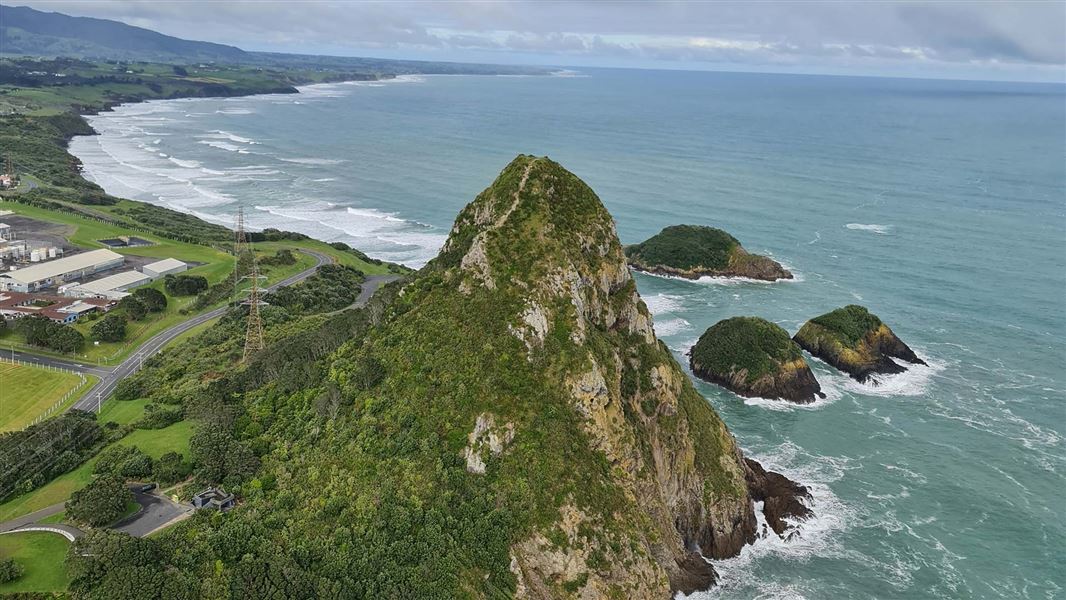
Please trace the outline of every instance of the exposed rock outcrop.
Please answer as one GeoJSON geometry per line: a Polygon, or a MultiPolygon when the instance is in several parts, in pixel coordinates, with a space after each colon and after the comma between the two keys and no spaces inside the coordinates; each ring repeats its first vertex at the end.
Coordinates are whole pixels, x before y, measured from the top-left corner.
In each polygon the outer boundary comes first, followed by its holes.
{"type": "Polygon", "coordinates": [[[421,488],[453,499],[482,498],[502,516],[491,533],[497,544],[478,552],[459,579],[457,595],[492,596],[511,589],[519,597],[662,598],[711,586],[716,576],[707,558],[731,557],[756,538],[755,496],[765,497],[764,485],[746,461],[728,429],[654,333],[649,312],[639,296],[611,218],[593,191],[575,176],[547,158],[520,156],[504,169],[497,180],[460,213],[439,256],[414,277],[396,303],[392,318],[360,351],[381,359],[390,378],[355,404],[380,412],[365,417],[375,430],[431,432],[414,445],[418,458],[405,458],[401,466],[421,488]],[[449,462],[461,457],[463,472],[456,475],[449,462]],[[505,546],[506,556],[493,553],[505,546]]]}
{"type": "Polygon", "coordinates": [[[891,359],[896,358],[912,364],[926,365],[925,361],[921,359],[878,318],[862,306],[849,305],[805,322],[793,339],[806,351],[848,374],[859,382],[868,382],[873,374],[892,374],[904,372],[907,368],[891,359]]]}
{"type": "Polygon", "coordinates": [[[655,274],[695,279],[703,277],[739,277],[769,281],[793,278],[793,274],[769,257],[748,253],[733,236],[719,229],[704,226],[688,225],[677,225],[664,228],[660,233],[639,244],[627,246],[625,252],[629,265],[637,270],[655,274]]]}
{"type": "Polygon", "coordinates": [[[694,374],[702,379],[722,386],[741,396],[780,399],[802,404],[813,402],[816,398],[824,396],[818,383],[803,357],[801,349],[781,327],[757,317],[736,317],[722,321],[707,329],[690,352],[690,366],[694,374]]]}

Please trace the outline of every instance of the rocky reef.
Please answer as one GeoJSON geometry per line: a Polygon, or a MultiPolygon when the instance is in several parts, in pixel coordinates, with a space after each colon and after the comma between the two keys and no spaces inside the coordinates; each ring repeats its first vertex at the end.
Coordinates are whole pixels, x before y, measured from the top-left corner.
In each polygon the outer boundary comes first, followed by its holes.
{"type": "Polygon", "coordinates": [[[625,247],[625,253],[628,264],[636,270],[656,274],[695,279],[702,277],[740,277],[768,281],[793,278],[792,273],[773,260],[764,256],[748,253],[734,237],[726,232],[712,227],[692,225],[676,225],[665,228],[658,234],[641,243],[625,247]]]}
{"type": "Polygon", "coordinates": [[[741,396],[780,399],[802,404],[806,404],[824,396],[799,347],[785,330],[773,323],[757,317],[733,317],[719,322],[707,329],[690,352],[690,366],[694,374],[705,380],[722,386],[741,396]]]}
{"type": "Polygon", "coordinates": [[[793,338],[800,347],[860,382],[867,382],[874,374],[893,374],[907,371],[906,367],[891,359],[896,358],[912,364],[925,365],[923,361],[878,318],[864,307],[857,305],[848,305],[807,321],[793,338]]]}

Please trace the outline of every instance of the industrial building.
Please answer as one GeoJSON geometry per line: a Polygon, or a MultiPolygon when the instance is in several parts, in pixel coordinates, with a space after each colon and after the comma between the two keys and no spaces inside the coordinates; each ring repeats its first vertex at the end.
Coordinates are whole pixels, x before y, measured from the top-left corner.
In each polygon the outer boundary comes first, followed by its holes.
{"type": "Polygon", "coordinates": [[[158,279],[167,275],[180,273],[188,270],[188,264],[177,259],[171,258],[167,258],[141,267],[142,272],[151,277],[152,281],[158,279]]]}
{"type": "Polygon", "coordinates": [[[115,305],[115,300],[97,299],[75,299],[16,292],[0,292],[0,318],[11,319],[16,319],[27,316],[40,316],[59,323],[68,324],[73,322],[83,315],[92,312],[106,312],[115,305]]]}
{"type": "Polygon", "coordinates": [[[47,287],[59,285],[66,282],[86,277],[96,273],[122,265],[125,259],[122,255],[108,249],[98,249],[6,272],[0,273],[0,291],[35,292],[47,287]]]}
{"type": "Polygon", "coordinates": [[[90,282],[71,287],[64,286],[63,293],[68,296],[88,298],[101,298],[118,300],[128,295],[127,290],[149,283],[153,280],[149,275],[136,271],[125,271],[90,282]]]}

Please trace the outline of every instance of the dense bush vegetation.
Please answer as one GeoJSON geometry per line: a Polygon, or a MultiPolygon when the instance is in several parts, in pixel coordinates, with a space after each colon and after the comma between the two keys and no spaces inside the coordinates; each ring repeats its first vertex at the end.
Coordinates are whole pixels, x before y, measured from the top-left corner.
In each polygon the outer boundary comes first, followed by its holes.
{"type": "Polygon", "coordinates": [[[208,287],[208,282],[206,278],[202,276],[180,275],[166,275],[164,279],[164,286],[167,292],[173,296],[184,296],[195,295],[207,289],[208,287]]]}
{"type": "Polygon", "coordinates": [[[131,295],[123,298],[119,301],[115,308],[131,320],[136,321],[144,320],[148,313],[148,307],[142,300],[135,296],[131,295]]]}
{"type": "Polygon", "coordinates": [[[699,268],[714,269],[724,269],[729,266],[730,258],[739,243],[733,236],[719,229],[704,226],[686,225],[677,225],[664,228],[660,233],[639,244],[626,247],[625,252],[630,259],[646,267],[665,266],[683,270],[699,268]]]}
{"type": "Polygon", "coordinates": [[[258,264],[262,266],[284,266],[296,264],[297,260],[296,257],[290,249],[281,249],[276,252],[274,256],[266,256],[258,259],[258,264]]]}
{"type": "Polygon", "coordinates": [[[747,381],[752,382],[767,374],[773,374],[781,363],[802,358],[802,351],[792,340],[787,331],[775,324],[757,317],[735,317],[718,322],[706,330],[692,350],[693,362],[723,376],[747,368],[747,381]]]}
{"type": "Polygon", "coordinates": [[[168,452],[164,454],[155,462],[152,475],[154,479],[162,485],[169,485],[185,479],[191,472],[191,466],[183,460],[182,454],[175,452],[168,452]]]}
{"type": "Polygon", "coordinates": [[[0,501],[6,500],[14,494],[28,492],[81,464],[102,436],[102,431],[93,414],[75,410],[70,410],[65,413],[32,426],[22,431],[0,434],[0,501]]]}
{"type": "Polygon", "coordinates": [[[362,272],[352,267],[338,264],[327,264],[320,267],[315,274],[297,285],[285,287],[264,296],[263,300],[272,305],[282,307],[294,314],[303,314],[339,310],[355,302],[361,290],[360,284],[365,278],[362,272]]]}
{"type": "Polygon", "coordinates": [[[94,466],[93,473],[100,475],[116,475],[126,478],[141,478],[146,477],[152,473],[153,463],[152,458],[135,446],[113,445],[100,453],[94,466]]]}
{"type": "Polygon", "coordinates": [[[824,328],[828,333],[846,346],[853,346],[869,332],[878,328],[882,325],[882,321],[876,316],[872,314],[864,307],[857,305],[849,305],[811,319],[810,321],[824,328]]]}
{"type": "Polygon", "coordinates": [[[126,335],[126,318],[120,314],[114,313],[109,313],[96,323],[92,327],[90,331],[91,336],[94,340],[106,342],[118,342],[123,340],[126,335]]]}
{"type": "Polygon", "coordinates": [[[27,343],[31,345],[38,346],[64,353],[70,353],[78,351],[84,346],[85,338],[80,332],[67,325],[56,323],[46,318],[38,316],[31,316],[18,319],[18,328],[27,343]]]}
{"type": "Polygon", "coordinates": [[[133,502],[133,495],[126,486],[124,477],[118,475],[109,474],[96,477],[83,488],[73,493],[66,506],[67,515],[73,520],[93,526],[104,526],[114,522],[125,513],[128,503],[133,502]]]}
{"type": "Polygon", "coordinates": [[[131,295],[141,302],[146,308],[148,312],[162,312],[166,309],[167,301],[165,294],[157,289],[149,287],[143,287],[135,290],[131,295]]]}
{"type": "Polygon", "coordinates": [[[7,583],[16,580],[24,574],[24,568],[13,559],[11,558],[0,558],[0,584],[7,583]]]}

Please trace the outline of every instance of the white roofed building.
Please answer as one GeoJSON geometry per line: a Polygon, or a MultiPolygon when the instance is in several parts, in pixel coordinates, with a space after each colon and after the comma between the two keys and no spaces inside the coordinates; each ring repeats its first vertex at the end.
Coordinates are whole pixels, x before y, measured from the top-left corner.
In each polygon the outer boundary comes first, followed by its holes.
{"type": "Polygon", "coordinates": [[[152,282],[151,277],[138,271],[125,271],[104,278],[79,285],[70,289],[65,290],[66,295],[87,298],[95,298],[120,299],[128,295],[127,290],[152,282]]]}
{"type": "Polygon", "coordinates": [[[0,290],[24,292],[32,292],[68,281],[83,278],[92,274],[122,265],[125,259],[122,255],[108,249],[100,249],[81,253],[11,271],[0,273],[0,290]]]}
{"type": "Polygon", "coordinates": [[[142,271],[154,280],[158,279],[166,275],[184,272],[188,269],[188,264],[175,258],[168,258],[143,266],[142,271]]]}

